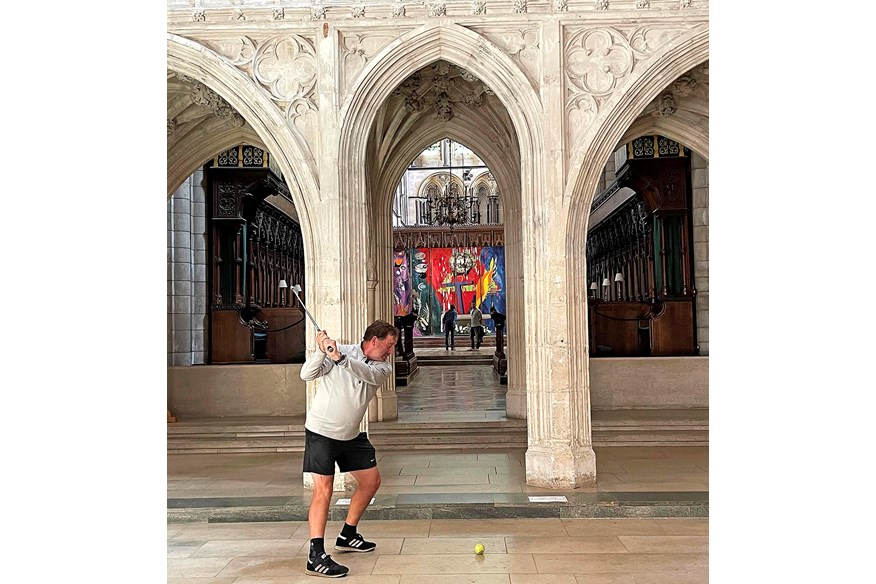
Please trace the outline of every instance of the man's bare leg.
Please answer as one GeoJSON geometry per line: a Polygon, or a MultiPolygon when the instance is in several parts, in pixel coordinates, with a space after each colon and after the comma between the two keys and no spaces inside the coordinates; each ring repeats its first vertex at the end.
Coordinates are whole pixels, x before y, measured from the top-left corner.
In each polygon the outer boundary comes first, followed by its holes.
{"type": "Polygon", "coordinates": [[[362,515],[379,488],[381,483],[381,479],[379,471],[376,466],[373,468],[349,472],[358,481],[358,486],[353,495],[345,523],[352,526],[357,526],[362,515]]]}
{"type": "Polygon", "coordinates": [[[334,475],[322,475],[311,473],[313,481],[313,494],[308,516],[310,538],[324,538],[325,529],[327,521],[330,501],[332,495],[334,475]]]}

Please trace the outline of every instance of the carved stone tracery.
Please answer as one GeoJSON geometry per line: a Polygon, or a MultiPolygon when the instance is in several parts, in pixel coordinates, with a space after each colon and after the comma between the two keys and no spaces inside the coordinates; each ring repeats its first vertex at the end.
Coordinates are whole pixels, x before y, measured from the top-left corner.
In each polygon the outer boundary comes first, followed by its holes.
{"type": "Polygon", "coordinates": [[[483,105],[484,94],[490,95],[489,88],[466,71],[445,61],[439,61],[432,65],[411,75],[394,91],[393,96],[404,96],[404,106],[408,112],[420,112],[429,107],[434,108],[436,118],[447,121],[454,117],[453,108],[455,103],[463,103],[476,108],[483,105]]]}

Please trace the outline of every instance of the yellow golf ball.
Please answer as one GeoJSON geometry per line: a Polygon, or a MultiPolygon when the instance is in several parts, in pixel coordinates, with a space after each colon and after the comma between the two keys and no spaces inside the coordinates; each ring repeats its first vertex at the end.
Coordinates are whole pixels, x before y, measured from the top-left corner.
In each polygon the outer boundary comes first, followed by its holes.
{"type": "Polygon", "coordinates": [[[474,550],[476,554],[481,555],[484,553],[485,549],[484,545],[480,543],[478,543],[477,545],[476,543],[474,550]]]}

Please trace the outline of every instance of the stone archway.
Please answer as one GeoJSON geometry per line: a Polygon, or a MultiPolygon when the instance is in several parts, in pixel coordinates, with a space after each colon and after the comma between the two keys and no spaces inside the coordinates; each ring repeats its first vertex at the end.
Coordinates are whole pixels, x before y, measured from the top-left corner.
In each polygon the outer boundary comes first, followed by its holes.
{"type": "MultiPolygon", "coordinates": [[[[645,68],[619,91],[615,91],[604,105],[603,123],[592,129],[578,145],[570,170],[564,194],[568,201],[567,231],[565,239],[567,256],[571,258],[574,251],[585,249],[590,208],[603,165],[599,162],[607,160],[624,136],[640,130],[632,126],[642,112],[650,104],[677,78],[697,65],[706,62],[709,57],[708,26],[700,25],[688,31],[664,46],[649,59],[645,68]],[[597,161],[588,165],[585,161],[597,161]]],[[[578,388],[585,387],[587,425],[590,426],[588,334],[587,311],[582,309],[586,304],[587,288],[581,286],[572,288],[567,308],[572,386],[578,388]]],[[[569,282],[574,281],[581,269],[580,263],[567,262],[566,269],[569,282]]],[[[707,151],[708,134],[694,139],[701,147],[704,141],[707,151]]],[[[675,134],[670,126],[670,134],[685,142],[687,136],[675,134]]]]}
{"type": "MultiPolygon", "coordinates": [[[[391,296],[387,285],[378,300],[377,289],[381,278],[391,281],[388,267],[385,273],[379,267],[382,255],[378,252],[391,246],[391,224],[389,220],[391,194],[387,192],[374,193],[366,171],[368,139],[376,113],[395,88],[410,75],[435,61],[442,60],[466,69],[492,89],[505,107],[511,119],[519,147],[521,163],[520,174],[529,178],[521,184],[521,196],[532,202],[541,190],[543,177],[541,120],[543,113],[538,97],[522,72],[500,49],[478,34],[456,24],[433,23],[400,37],[382,49],[362,71],[354,84],[354,93],[343,106],[339,158],[342,162],[338,187],[342,201],[340,223],[361,226],[340,249],[341,264],[365,267],[365,274],[342,282],[344,288],[350,287],[349,299],[368,298],[365,303],[344,305],[344,319],[350,330],[361,327],[368,314],[378,317],[391,315],[391,296]],[[355,212],[364,209],[368,221],[362,222],[355,212]]],[[[523,279],[516,274],[509,274],[509,305],[522,315],[523,279]]],[[[524,348],[526,329],[521,317],[515,324],[518,356],[515,360],[522,367],[526,361],[524,348]]],[[[512,212],[516,225],[506,221],[506,233],[520,231],[520,216],[512,212]]],[[[384,388],[383,392],[395,394],[393,388],[384,388]]],[[[410,159],[403,162],[399,156],[397,164],[406,164],[410,159]]],[[[391,408],[377,407],[391,414],[391,408]]]]}
{"type": "Polygon", "coordinates": [[[307,163],[307,159],[298,143],[299,138],[290,130],[280,111],[254,86],[254,82],[212,50],[198,43],[175,34],[167,34],[167,70],[184,75],[205,84],[222,98],[244,118],[281,168],[299,217],[305,248],[306,281],[313,280],[313,266],[319,251],[313,244],[314,232],[311,215],[318,195],[319,184],[312,165],[307,163]]]}

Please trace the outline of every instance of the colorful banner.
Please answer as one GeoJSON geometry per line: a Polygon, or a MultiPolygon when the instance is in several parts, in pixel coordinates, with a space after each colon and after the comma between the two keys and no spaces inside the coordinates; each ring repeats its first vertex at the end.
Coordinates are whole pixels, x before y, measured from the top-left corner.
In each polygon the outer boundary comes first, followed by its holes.
{"type": "MultiPolygon", "coordinates": [[[[413,312],[418,315],[414,336],[441,336],[441,317],[450,305],[454,305],[460,315],[467,315],[473,305],[477,307],[487,316],[492,306],[499,312],[505,314],[504,247],[468,247],[463,248],[418,248],[394,251],[394,314],[399,317],[413,312]]],[[[488,331],[495,332],[495,328],[491,319],[486,319],[485,324],[488,331]]]]}

